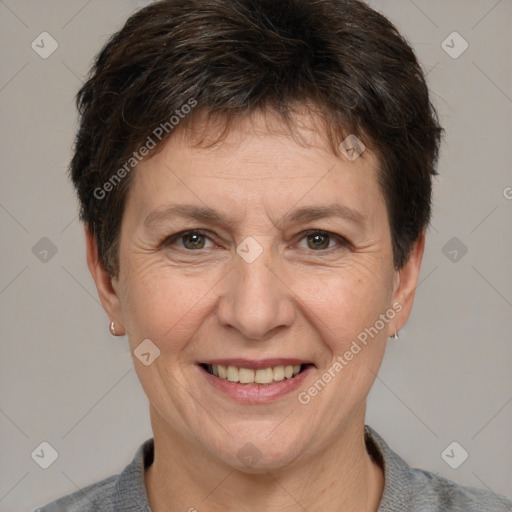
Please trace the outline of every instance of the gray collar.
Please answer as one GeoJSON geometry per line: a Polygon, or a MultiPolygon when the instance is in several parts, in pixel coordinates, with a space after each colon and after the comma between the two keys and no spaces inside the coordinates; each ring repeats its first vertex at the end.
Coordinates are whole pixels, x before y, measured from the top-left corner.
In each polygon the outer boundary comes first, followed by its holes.
{"type": "MultiPolygon", "coordinates": [[[[367,449],[372,458],[383,468],[385,477],[385,485],[378,512],[382,512],[392,510],[396,512],[408,511],[411,501],[412,485],[411,487],[412,471],[408,464],[394,452],[390,448],[384,440],[370,426],[364,425],[365,441],[367,449]]],[[[145,469],[152,464],[154,455],[154,440],[151,438],[144,442],[139,448],[133,460],[118,477],[115,486],[115,510],[120,510],[128,512],[151,512],[145,486],[144,477],[145,469]]]]}

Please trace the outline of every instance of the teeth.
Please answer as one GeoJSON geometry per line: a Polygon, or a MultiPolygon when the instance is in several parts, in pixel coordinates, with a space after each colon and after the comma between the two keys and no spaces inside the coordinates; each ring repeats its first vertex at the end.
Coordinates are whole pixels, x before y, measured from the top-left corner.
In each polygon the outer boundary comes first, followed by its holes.
{"type": "Polygon", "coordinates": [[[278,366],[273,368],[273,380],[276,381],[280,381],[284,380],[285,376],[284,370],[284,366],[278,366]]]}
{"type": "Polygon", "coordinates": [[[237,368],[233,366],[228,366],[227,369],[227,380],[228,380],[235,383],[239,381],[239,375],[238,368],[237,368]]]}
{"type": "Polygon", "coordinates": [[[251,369],[241,368],[239,369],[238,370],[239,382],[242,383],[250,383],[254,382],[255,378],[255,371],[251,369]]]}
{"type": "Polygon", "coordinates": [[[265,369],[258,369],[255,373],[254,383],[255,382],[261,384],[268,384],[272,382],[273,380],[273,369],[271,368],[267,368],[265,369]]]}
{"type": "MultiPolygon", "coordinates": [[[[219,365],[212,365],[212,368],[216,368],[218,373],[218,376],[221,378],[226,379],[227,377],[227,370],[225,366],[219,365]]],[[[215,374],[215,370],[213,370],[214,376],[215,374]]]]}
{"type": "Polygon", "coordinates": [[[255,370],[246,368],[238,368],[233,366],[213,365],[209,365],[209,372],[220,378],[225,379],[231,382],[246,384],[250,384],[254,383],[261,384],[269,384],[291,378],[297,375],[300,371],[302,365],[296,365],[278,366],[255,370]]]}

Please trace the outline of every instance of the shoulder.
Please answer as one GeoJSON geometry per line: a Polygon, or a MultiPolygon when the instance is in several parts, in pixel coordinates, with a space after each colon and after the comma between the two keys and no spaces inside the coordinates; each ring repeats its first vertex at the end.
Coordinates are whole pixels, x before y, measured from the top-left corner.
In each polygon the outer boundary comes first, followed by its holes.
{"type": "Polygon", "coordinates": [[[37,509],[33,512],[150,512],[144,480],[145,469],[153,462],[154,452],[154,443],[152,438],[142,444],[138,449],[131,463],[127,465],[121,473],[99,481],[37,509]]]}
{"type": "Polygon", "coordinates": [[[411,468],[411,510],[434,512],[512,512],[512,501],[505,497],[491,491],[462,485],[448,479],[424,470],[411,468]]]}
{"type": "Polygon", "coordinates": [[[112,476],[92,484],[84,488],[66,496],[60,498],[46,505],[35,510],[34,512],[97,512],[107,512],[114,511],[115,499],[115,489],[117,476],[112,476]]]}
{"type": "Polygon", "coordinates": [[[384,469],[384,488],[378,512],[512,512],[512,501],[508,498],[487,490],[462,485],[433,473],[422,469],[412,467],[394,451],[390,447],[378,433],[369,426],[365,424],[365,437],[369,454],[384,469]]]}

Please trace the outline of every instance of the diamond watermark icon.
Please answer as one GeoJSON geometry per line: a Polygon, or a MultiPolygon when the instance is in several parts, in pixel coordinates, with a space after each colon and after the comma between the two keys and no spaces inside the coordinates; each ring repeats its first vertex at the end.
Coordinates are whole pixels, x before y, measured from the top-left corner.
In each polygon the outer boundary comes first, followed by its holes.
{"type": "Polygon", "coordinates": [[[49,58],[57,49],[59,45],[57,41],[47,32],[42,32],[32,41],[31,46],[34,51],[43,59],[49,58]]]}
{"type": "Polygon", "coordinates": [[[355,135],[351,134],[340,143],[339,148],[343,155],[350,161],[354,161],[364,152],[366,148],[362,141],[355,135]]]}
{"type": "Polygon", "coordinates": [[[442,248],[442,252],[448,259],[454,263],[458,263],[465,255],[468,251],[468,247],[457,237],[452,237],[442,248]]]}
{"type": "Polygon", "coordinates": [[[458,443],[458,442],[454,441],[445,448],[441,454],[441,458],[453,469],[457,469],[459,467],[465,462],[469,455],[467,451],[458,443]]]}
{"type": "Polygon", "coordinates": [[[135,348],[134,353],[135,357],[140,361],[146,366],[151,365],[160,355],[160,349],[149,339],[145,339],[135,348]]]}
{"type": "Polygon", "coordinates": [[[56,461],[58,457],[58,453],[48,442],[44,441],[39,444],[33,451],[31,454],[31,458],[43,469],[47,469],[56,461]]]}
{"type": "Polygon", "coordinates": [[[237,456],[240,461],[247,467],[252,467],[256,465],[261,458],[262,454],[258,448],[252,443],[248,442],[237,452],[237,456]]]}
{"type": "Polygon", "coordinates": [[[469,45],[468,43],[458,32],[454,31],[440,44],[442,48],[452,59],[456,59],[460,57],[467,49],[469,45]]]}
{"type": "Polygon", "coordinates": [[[51,260],[57,252],[57,247],[48,237],[42,237],[32,248],[32,252],[42,263],[46,263],[51,260]]]}
{"type": "Polygon", "coordinates": [[[254,238],[249,236],[242,241],[237,247],[236,251],[238,255],[244,259],[247,263],[251,263],[255,261],[263,252],[263,248],[254,238]]]}

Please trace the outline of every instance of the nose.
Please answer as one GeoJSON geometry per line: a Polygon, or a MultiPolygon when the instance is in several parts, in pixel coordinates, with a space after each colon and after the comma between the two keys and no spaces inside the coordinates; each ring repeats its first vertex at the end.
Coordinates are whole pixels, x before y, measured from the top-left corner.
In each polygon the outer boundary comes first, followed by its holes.
{"type": "Polygon", "coordinates": [[[256,340],[267,340],[281,330],[292,325],[295,315],[295,309],[293,305],[293,293],[287,285],[285,276],[276,263],[273,264],[271,250],[266,248],[261,255],[254,261],[249,263],[237,255],[232,271],[228,274],[224,292],[220,299],[217,310],[218,321],[222,326],[238,330],[245,339],[256,340]]]}

